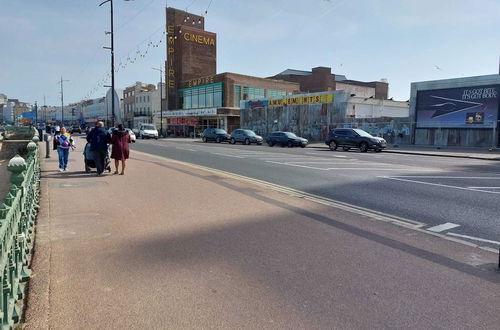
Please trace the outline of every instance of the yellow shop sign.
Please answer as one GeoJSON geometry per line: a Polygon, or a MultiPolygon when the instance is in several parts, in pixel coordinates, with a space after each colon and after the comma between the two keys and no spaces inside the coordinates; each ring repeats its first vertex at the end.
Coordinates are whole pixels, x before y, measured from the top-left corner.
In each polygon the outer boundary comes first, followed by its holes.
{"type": "Polygon", "coordinates": [[[333,102],[333,94],[322,94],[318,95],[295,96],[283,98],[268,100],[268,106],[280,106],[297,105],[306,104],[325,103],[329,103],[333,102]]]}

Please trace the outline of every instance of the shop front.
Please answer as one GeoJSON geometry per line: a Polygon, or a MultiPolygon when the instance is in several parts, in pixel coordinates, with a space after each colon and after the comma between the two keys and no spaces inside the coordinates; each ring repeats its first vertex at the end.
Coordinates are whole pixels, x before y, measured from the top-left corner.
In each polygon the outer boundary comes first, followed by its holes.
{"type": "Polygon", "coordinates": [[[168,136],[179,137],[200,137],[204,129],[209,128],[222,128],[229,132],[239,128],[239,108],[208,108],[206,109],[176,110],[172,111],[164,111],[163,115],[167,120],[167,132],[168,136]]]}

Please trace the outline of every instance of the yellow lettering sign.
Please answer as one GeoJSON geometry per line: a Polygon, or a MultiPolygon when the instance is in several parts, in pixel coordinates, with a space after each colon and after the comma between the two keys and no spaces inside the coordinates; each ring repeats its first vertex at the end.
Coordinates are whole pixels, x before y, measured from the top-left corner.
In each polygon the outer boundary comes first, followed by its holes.
{"type": "Polygon", "coordinates": [[[169,80],[168,83],[168,87],[170,88],[174,88],[175,86],[174,81],[173,80],[169,80]]]}
{"type": "Polygon", "coordinates": [[[169,69],[168,72],[168,76],[174,78],[175,78],[175,70],[171,69],[169,69]]]}
{"type": "Polygon", "coordinates": [[[289,97],[285,98],[268,100],[268,106],[282,106],[293,105],[308,104],[325,103],[329,103],[333,102],[333,94],[324,94],[322,95],[307,96],[295,97],[289,97]]]}
{"type": "Polygon", "coordinates": [[[167,28],[167,33],[170,34],[174,33],[174,26],[172,25],[168,25],[167,28]]]}
{"type": "Polygon", "coordinates": [[[183,36],[184,40],[201,44],[203,44],[211,46],[215,46],[215,39],[210,37],[194,34],[192,34],[188,32],[185,32],[183,36]]]}
{"type": "Polygon", "coordinates": [[[203,77],[191,80],[188,81],[188,87],[193,87],[195,86],[207,84],[214,83],[214,76],[211,76],[207,77],[203,77]]]}

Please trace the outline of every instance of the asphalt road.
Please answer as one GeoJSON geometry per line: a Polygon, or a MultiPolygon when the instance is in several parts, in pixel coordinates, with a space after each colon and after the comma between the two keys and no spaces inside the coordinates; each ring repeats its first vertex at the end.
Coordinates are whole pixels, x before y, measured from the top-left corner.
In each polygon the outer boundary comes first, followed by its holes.
{"type": "Polygon", "coordinates": [[[497,248],[496,242],[500,241],[500,162],[492,161],[384,153],[362,153],[355,151],[330,151],[326,148],[288,148],[261,146],[251,146],[179,141],[173,140],[139,140],[131,148],[135,150],[238,174],[254,178],[376,211],[403,218],[424,223],[423,227],[432,231],[468,240],[477,244],[497,248]]]}

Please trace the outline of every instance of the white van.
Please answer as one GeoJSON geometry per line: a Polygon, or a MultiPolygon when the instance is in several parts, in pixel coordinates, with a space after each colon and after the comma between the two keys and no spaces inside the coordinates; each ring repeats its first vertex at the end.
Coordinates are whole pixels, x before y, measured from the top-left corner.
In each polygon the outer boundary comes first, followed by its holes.
{"type": "Polygon", "coordinates": [[[139,136],[141,139],[150,138],[158,139],[158,135],[159,135],[158,131],[155,125],[153,124],[141,124],[139,131],[139,136]]]}

